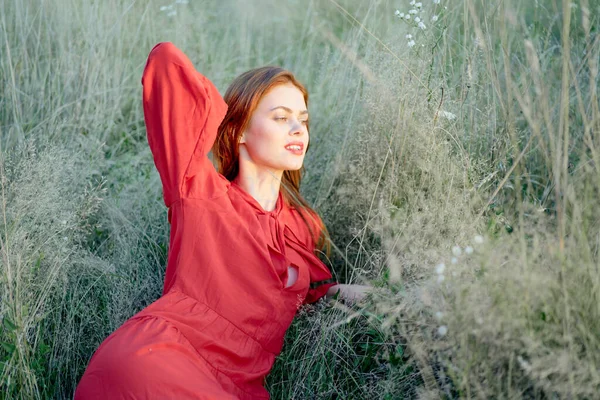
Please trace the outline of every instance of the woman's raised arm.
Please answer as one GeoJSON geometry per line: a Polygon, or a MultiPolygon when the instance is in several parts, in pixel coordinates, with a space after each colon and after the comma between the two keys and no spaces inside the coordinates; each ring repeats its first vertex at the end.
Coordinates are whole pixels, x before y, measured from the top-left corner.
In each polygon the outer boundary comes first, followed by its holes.
{"type": "Polygon", "coordinates": [[[196,70],[187,56],[170,42],[162,42],[153,47],[149,55],[142,77],[144,114],[148,141],[163,184],[164,200],[167,207],[189,194],[190,188],[186,186],[196,175],[214,173],[214,168],[207,156],[215,140],[218,127],[225,115],[227,106],[215,86],[196,70]],[[206,171],[209,167],[213,171],[206,171]]]}

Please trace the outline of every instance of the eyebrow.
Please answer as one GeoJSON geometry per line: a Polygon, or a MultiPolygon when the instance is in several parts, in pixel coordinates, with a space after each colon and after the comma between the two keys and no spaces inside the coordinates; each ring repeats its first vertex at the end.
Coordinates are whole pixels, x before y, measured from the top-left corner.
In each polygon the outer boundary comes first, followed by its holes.
{"type": "MultiPolygon", "coordinates": [[[[270,109],[270,111],[272,111],[278,109],[282,109],[290,113],[294,113],[293,112],[290,108],[283,106],[277,106],[270,109]]],[[[308,110],[304,110],[300,112],[300,115],[308,114],[308,110]]]]}

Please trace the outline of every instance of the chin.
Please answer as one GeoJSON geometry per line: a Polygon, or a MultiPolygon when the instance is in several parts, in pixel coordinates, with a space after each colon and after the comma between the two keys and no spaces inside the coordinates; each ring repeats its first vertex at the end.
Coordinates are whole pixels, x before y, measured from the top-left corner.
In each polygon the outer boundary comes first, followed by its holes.
{"type": "Polygon", "coordinates": [[[284,168],[285,170],[292,171],[300,170],[301,169],[303,164],[301,164],[297,165],[289,166],[288,168],[284,168]]]}

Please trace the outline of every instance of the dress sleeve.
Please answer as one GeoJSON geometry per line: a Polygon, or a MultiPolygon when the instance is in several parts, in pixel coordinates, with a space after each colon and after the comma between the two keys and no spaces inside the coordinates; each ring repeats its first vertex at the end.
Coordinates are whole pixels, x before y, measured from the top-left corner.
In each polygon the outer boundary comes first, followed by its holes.
{"type": "MultiPolygon", "coordinates": [[[[302,304],[307,304],[314,303],[324,296],[330,287],[339,283],[332,277],[332,274],[328,267],[315,256],[314,256],[318,261],[310,264],[310,284],[308,292],[302,304]]],[[[318,215],[311,213],[307,219],[310,225],[317,238],[323,227],[323,223],[321,219],[318,215]]],[[[314,253],[316,245],[314,240],[308,232],[304,242],[310,250],[314,253]]]]}
{"type": "Polygon", "coordinates": [[[317,302],[320,298],[324,297],[330,287],[335,285],[338,283],[334,281],[335,282],[324,283],[319,285],[314,288],[309,289],[309,290],[303,304],[309,304],[317,302]]]}
{"type": "Polygon", "coordinates": [[[219,183],[219,177],[207,155],[215,140],[218,128],[227,111],[227,106],[212,82],[196,71],[188,57],[170,42],[156,44],[149,54],[142,77],[144,115],[148,140],[163,186],[164,201],[167,207],[183,197],[200,194],[212,197],[210,191],[217,190],[219,183]]]}

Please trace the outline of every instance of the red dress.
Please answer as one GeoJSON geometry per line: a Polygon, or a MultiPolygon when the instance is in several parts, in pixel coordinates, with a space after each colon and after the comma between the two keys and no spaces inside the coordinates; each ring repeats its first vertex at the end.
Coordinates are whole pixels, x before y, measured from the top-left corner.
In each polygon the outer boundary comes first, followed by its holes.
{"type": "MultiPolygon", "coordinates": [[[[127,321],[101,344],[93,356],[75,392],[75,400],[94,399],[270,399],[263,383],[282,347],[284,335],[301,304],[317,302],[333,284],[331,272],[314,253],[315,244],[296,209],[286,204],[280,191],[275,210],[268,212],[249,194],[217,172],[207,156],[216,137],[217,129],[228,107],[214,85],[194,69],[190,60],[172,44],[167,42],[156,45],[149,55],[142,78],[144,111],[148,139],[161,180],[171,228],[170,243],[163,296],[127,321]],[[298,277],[294,284],[286,288],[288,265],[298,269],[298,277]],[[324,280],[331,280],[311,290],[308,284],[324,280]]],[[[320,233],[321,221],[317,215],[313,230],[320,233]]]]}

